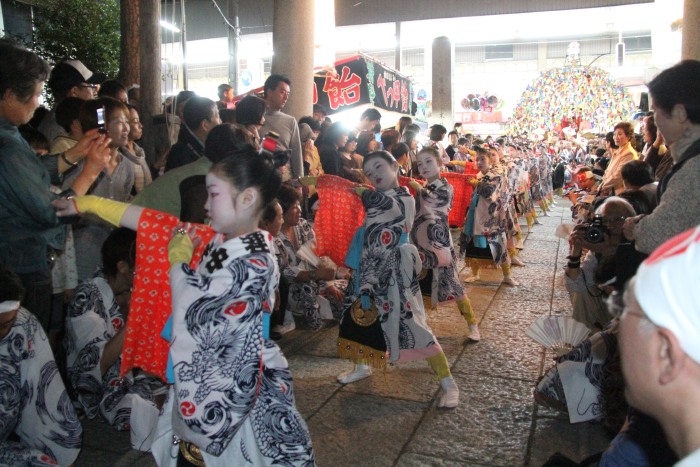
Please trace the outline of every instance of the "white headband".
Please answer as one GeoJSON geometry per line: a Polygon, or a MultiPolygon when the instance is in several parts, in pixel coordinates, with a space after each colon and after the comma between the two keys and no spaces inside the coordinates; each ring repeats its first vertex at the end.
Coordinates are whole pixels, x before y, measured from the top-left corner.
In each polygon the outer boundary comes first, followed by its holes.
{"type": "Polygon", "coordinates": [[[4,313],[13,311],[17,310],[20,306],[20,301],[5,301],[0,303],[0,313],[4,313]]]}
{"type": "Polygon", "coordinates": [[[684,351],[696,362],[700,364],[700,226],[684,232],[669,240],[657,248],[640,266],[636,276],[635,297],[649,320],[658,326],[668,329],[675,335],[684,351]]]}

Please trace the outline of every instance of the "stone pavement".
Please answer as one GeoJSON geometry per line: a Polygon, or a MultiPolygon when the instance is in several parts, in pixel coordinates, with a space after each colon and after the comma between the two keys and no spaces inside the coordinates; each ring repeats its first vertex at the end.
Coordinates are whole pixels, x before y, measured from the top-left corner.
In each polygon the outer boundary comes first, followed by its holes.
{"type": "MultiPolygon", "coordinates": [[[[468,286],[468,294],[480,322],[482,340],[478,343],[465,343],[467,326],[454,304],[429,311],[429,322],[444,349],[461,392],[460,406],[453,410],[436,409],[439,388],[426,362],[420,361],[389,368],[385,374],[377,373],[365,380],[345,386],[336,382],[336,376],[350,367],[350,363],[336,358],[337,326],[317,332],[298,328],[278,341],[288,359],[294,377],[297,406],[309,426],[319,466],[539,466],[557,450],[577,461],[603,449],[609,440],[601,426],[593,423],[571,425],[566,416],[533,403],[532,390],[535,382],[551,364],[553,355],[525,335],[525,330],[538,316],[571,313],[571,304],[560,277],[568,252],[567,243],[554,237],[555,226],[570,219],[569,202],[560,200],[551,217],[539,217],[543,224],[535,227],[527,237],[521,257],[527,264],[525,268],[514,268],[514,276],[522,285],[516,288],[500,285],[501,271],[482,270],[482,281],[468,286]]],[[[116,433],[96,420],[85,423],[84,450],[75,465],[155,466],[150,455],[129,450],[129,434],[116,433]]]]}

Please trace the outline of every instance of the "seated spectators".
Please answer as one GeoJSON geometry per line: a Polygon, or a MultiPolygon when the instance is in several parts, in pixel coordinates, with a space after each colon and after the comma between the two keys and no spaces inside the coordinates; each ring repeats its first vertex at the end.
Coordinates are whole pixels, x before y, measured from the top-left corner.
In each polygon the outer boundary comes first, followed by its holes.
{"type": "Polygon", "coordinates": [[[132,438],[132,448],[146,451],[151,447],[147,436],[154,430],[162,399],[156,404],[156,394],[166,386],[160,379],[142,372],[130,371],[124,378],[120,378],[121,357],[130,304],[135,262],[136,233],[126,228],[118,228],[109,235],[102,247],[102,259],[103,269],[90,280],[80,284],[68,308],[64,345],[67,356],[67,370],[70,382],[79,402],[87,417],[92,419],[98,415],[119,431],[138,430],[132,438]],[[151,420],[152,426],[143,426],[144,420],[151,420]]]}
{"type": "Polygon", "coordinates": [[[613,156],[604,173],[600,189],[601,194],[605,196],[616,194],[624,191],[621,174],[621,168],[629,161],[638,159],[638,155],[633,146],[635,136],[632,124],[628,122],[621,122],[615,125],[613,136],[618,149],[613,152],[613,156]]]}
{"type": "Polygon", "coordinates": [[[648,84],[657,126],[670,146],[670,155],[674,162],[672,169],[659,183],[657,196],[659,204],[651,214],[628,219],[625,225],[625,234],[627,238],[635,240],[636,248],[643,253],[650,253],[664,241],[700,223],[700,196],[698,196],[698,175],[700,171],[700,113],[700,60],[686,60],[662,72],[648,84]]]}
{"type": "Polygon", "coordinates": [[[654,181],[653,171],[650,165],[644,161],[640,160],[635,160],[629,162],[622,167],[621,174],[625,191],[639,191],[646,196],[653,209],[657,204],[656,193],[657,189],[657,185],[654,181]]]}
{"type": "Polygon", "coordinates": [[[336,267],[322,266],[320,262],[317,268],[308,260],[308,256],[300,255],[300,249],[315,249],[315,233],[310,224],[301,217],[300,194],[296,189],[283,183],[277,196],[283,211],[283,222],[279,236],[275,241],[280,252],[284,251],[287,261],[280,270],[289,284],[288,308],[285,310],[284,327],[278,331],[288,331],[295,328],[293,314],[303,315],[310,328],[316,330],[321,328],[324,320],[340,319],[347,281],[343,270],[336,267]]]}
{"type": "Polygon", "coordinates": [[[34,315],[19,305],[25,292],[18,276],[0,265],[0,395],[0,465],[15,466],[72,465],[81,450],[82,429],[60,376],[45,333],[34,315]]]}

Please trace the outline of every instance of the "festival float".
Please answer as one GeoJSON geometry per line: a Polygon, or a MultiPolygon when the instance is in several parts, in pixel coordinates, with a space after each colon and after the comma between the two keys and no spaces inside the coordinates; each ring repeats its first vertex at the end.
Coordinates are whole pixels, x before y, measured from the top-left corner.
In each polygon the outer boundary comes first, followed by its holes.
{"type": "Polygon", "coordinates": [[[636,108],[631,96],[623,85],[603,69],[574,63],[545,71],[526,88],[515,107],[512,117],[507,121],[505,128],[506,134],[514,137],[519,136],[531,139],[542,139],[545,133],[553,131],[563,136],[592,135],[611,131],[616,123],[630,119],[636,108]]]}

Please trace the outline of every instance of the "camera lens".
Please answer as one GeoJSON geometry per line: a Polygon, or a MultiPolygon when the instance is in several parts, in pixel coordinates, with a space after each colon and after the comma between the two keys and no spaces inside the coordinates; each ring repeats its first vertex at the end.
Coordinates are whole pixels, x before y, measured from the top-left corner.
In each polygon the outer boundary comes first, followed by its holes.
{"type": "Polygon", "coordinates": [[[603,238],[603,233],[601,229],[596,226],[590,226],[586,231],[586,240],[591,243],[599,243],[603,238]]]}

